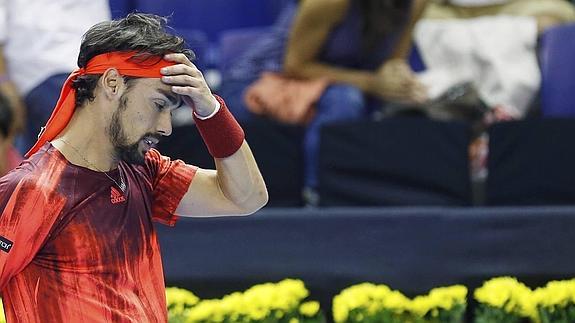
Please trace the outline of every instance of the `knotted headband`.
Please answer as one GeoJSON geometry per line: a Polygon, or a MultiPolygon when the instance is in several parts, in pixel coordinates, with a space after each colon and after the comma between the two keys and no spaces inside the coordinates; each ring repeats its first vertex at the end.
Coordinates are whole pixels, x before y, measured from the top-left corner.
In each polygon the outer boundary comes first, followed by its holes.
{"type": "Polygon", "coordinates": [[[146,58],[134,57],[138,52],[133,51],[126,51],[122,52],[110,52],[94,56],[87,64],[85,68],[78,68],[71,73],[65,82],[62,88],[59,99],[46,125],[41,132],[37,141],[31,149],[27,152],[26,158],[38,151],[46,142],[54,139],[68,124],[74,114],[76,99],[76,92],[72,85],[73,81],[79,76],[86,75],[103,74],[108,68],[116,68],[121,75],[127,76],[149,78],[160,78],[162,75],[159,70],[164,67],[174,65],[174,62],[167,61],[158,56],[151,56],[146,58]]]}

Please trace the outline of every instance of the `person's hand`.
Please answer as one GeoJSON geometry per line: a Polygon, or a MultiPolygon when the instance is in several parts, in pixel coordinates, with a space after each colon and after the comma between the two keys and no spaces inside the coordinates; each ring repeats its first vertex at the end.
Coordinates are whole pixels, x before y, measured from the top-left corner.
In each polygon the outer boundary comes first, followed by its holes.
{"type": "Polygon", "coordinates": [[[425,87],[417,78],[405,60],[401,59],[393,59],[386,62],[378,69],[374,83],[374,92],[383,99],[389,101],[403,103],[423,103],[428,99],[427,95],[427,91],[425,87]]]}
{"type": "Polygon", "coordinates": [[[177,94],[182,96],[183,101],[193,109],[196,114],[201,117],[210,115],[214,111],[218,104],[218,102],[211,92],[202,74],[199,70],[184,54],[178,53],[164,55],[164,58],[177,64],[167,67],[161,69],[162,79],[164,83],[172,86],[172,91],[177,94]]]}

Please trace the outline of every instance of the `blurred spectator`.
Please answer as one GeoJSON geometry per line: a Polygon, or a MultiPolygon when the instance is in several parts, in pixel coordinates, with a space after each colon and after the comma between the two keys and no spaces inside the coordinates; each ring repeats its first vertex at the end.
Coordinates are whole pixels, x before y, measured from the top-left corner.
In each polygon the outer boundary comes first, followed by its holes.
{"type": "Polygon", "coordinates": [[[15,131],[23,130],[22,136],[18,140],[18,149],[23,153],[27,151],[35,141],[40,129],[46,122],[57,100],[61,87],[69,73],[76,68],[75,60],[78,56],[78,46],[85,31],[91,26],[99,22],[110,19],[110,8],[107,0],[0,0],[0,77],[2,81],[0,91],[10,99],[16,111],[15,118],[15,131]],[[24,125],[24,110],[26,110],[26,120],[24,125]]]}
{"type": "Polygon", "coordinates": [[[9,101],[5,96],[0,93],[0,176],[4,175],[12,169],[18,166],[22,160],[21,156],[15,149],[12,144],[13,136],[13,120],[14,114],[9,101]]]}
{"type": "Polygon", "coordinates": [[[432,98],[439,95],[456,83],[473,82],[488,105],[498,111],[494,114],[496,120],[499,115],[505,119],[523,117],[528,113],[532,100],[540,86],[540,75],[536,53],[538,35],[551,26],[575,20],[575,7],[565,0],[431,0],[415,32],[416,41],[427,68],[420,80],[428,86],[429,94],[432,98]]]}
{"type": "Polygon", "coordinates": [[[301,7],[295,20],[285,58],[285,72],[292,76],[303,78],[326,78],[331,85],[324,91],[316,105],[315,116],[308,126],[304,144],[305,159],[304,198],[308,204],[313,205],[319,203],[316,191],[318,184],[318,157],[320,128],[325,124],[362,118],[381,106],[384,101],[411,103],[420,103],[426,100],[426,91],[416,78],[406,61],[412,42],[412,29],[422,12],[426,2],[421,0],[408,1],[402,0],[395,1],[345,0],[336,1],[322,0],[306,0],[301,3],[301,7]]]}
{"type": "MultiPolygon", "coordinates": [[[[471,82],[476,87],[481,98],[491,109],[484,119],[485,125],[524,117],[534,112],[534,99],[540,87],[540,74],[537,56],[537,37],[547,29],[555,25],[575,21],[575,7],[566,0],[431,0],[416,29],[414,36],[420,52],[426,64],[427,70],[420,74],[419,78],[427,87],[430,98],[434,98],[456,83],[471,82]]],[[[486,163],[488,139],[484,134],[475,139],[470,149],[472,179],[480,181],[487,177],[486,163]]]]}
{"type": "MultiPolygon", "coordinates": [[[[281,70],[282,74],[267,73],[248,89],[245,97],[250,110],[270,115],[284,121],[305,123],[309,122],[304,145],[305,156],[304,198],[309,205],[315,205],[318,201],[315,191],[318,185],[317,170],[320,127],[327,123],[363,118],[386,102],[420,103],[426,100],[426,91],[416,78],[406,61],[412,42],[412,30],[425,6],[426,0],[407,1],[403,0],[302,0],[296,10],[294,5],[286,9],[268,37],[257,42],[238,62],[228,77],[224,75],[223,96],[240,98],[247,83],[254,80],[260,72],[281,70]],[[246,76],[241,80],[235,71],[242,71],[246,76]],[[281,109],[291,111],[298,110],[296,115],[285,113],[281,109]],[[311,109],[315,104],[315,109],[306,114],[304,109],[311,109]]],[[[241,119],[249,118],[249,114],[244,110],[237,111],[239,103],[236,107],[236,114],[241,119]]]]}
{"type": "Polygon", "coordinates": [[[247,49],[228,66],[223,71],[221,88],[218,91],[221,96],[226,98],[229,108],[238,120],[243,121],[248,120],[254,116],[248,109],[244,101],[244,93],[247,87],[255,81],[263,72],[281,72],[283,65],[283,58],[285,54],[285,48],[292,23],[298,7],[297,2],[294,0],[286,3],[273,25],[269,28],[256,32],[258,39],[249,44],[243,44],[247,49]]]}

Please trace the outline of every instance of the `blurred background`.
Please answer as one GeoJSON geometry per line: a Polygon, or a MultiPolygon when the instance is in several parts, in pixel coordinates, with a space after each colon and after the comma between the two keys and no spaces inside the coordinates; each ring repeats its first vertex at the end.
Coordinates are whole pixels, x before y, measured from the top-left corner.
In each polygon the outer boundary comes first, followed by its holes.
{"type": "MultiPolygon", "coordinates": [[[[269,205],[254,215],[242,218],[182,219],[174,229],[159,226],[167,285],[187,288],[202,298],[215,298],[260,283],[291,278],[301,279],[324,309],[330,309],[333,297],[344,288],[363,282],[388,285],[412,297],[436,287],[461,284],[473,289],[494,276],[513,276],[534,288],[553,280],[575,277],[575,144],[575,7],[567,0],[461,0],[457,1],[315,0],[0,0],[0,92],[6,99],[0,100],[1,171],[13,168],[51,112],[65,77],[74,69],[81,35],[94,23],[136,11],[167,16],[173,32],[185,38],[214,93],[221,95],[239,120],[266,181],[270,196],[269,205]]],[[[215,166],[194,126],[189,110],[182,109],[173,115],[174,131],[160,146],[161,153],[207,169],[215,166]]]]}

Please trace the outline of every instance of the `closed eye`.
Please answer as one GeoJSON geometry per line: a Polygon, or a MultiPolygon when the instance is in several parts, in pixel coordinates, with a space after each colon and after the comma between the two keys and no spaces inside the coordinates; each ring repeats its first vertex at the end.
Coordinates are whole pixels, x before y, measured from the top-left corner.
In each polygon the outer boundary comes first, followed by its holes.
{"type": "Polygon", "coordinates": [[[166,107],[166,102],[162,100],[157,100],[153,102],[155,103],[154,104],[156,108],[157,108],[159,112],[160,111],[164,110],[166,107]]]}

